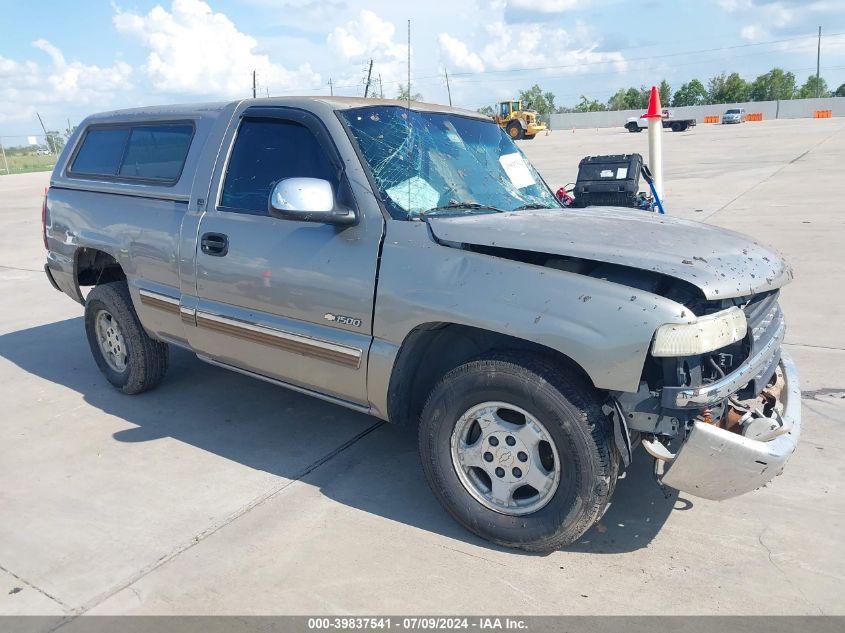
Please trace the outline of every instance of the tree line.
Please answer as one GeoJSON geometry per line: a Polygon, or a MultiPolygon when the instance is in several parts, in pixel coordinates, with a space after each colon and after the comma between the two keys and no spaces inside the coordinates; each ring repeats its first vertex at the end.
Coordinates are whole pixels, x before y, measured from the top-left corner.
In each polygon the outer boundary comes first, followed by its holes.
{"type": "MultiPolygon", "coordinates": [[[[724,72],[708,79],[706,85],[698,79],[691,79],[674,91],[666,79],[660,81],[659,90],[662,105],[674,107],[759,101],[786,100],[795,98],[828,97],[834,96],[845,97],[845,84],[841,85],[832,93],[823,77],[817,81],[815,75],[810,75],[800,87],[794,74],[779,68],[775,68],[751,81],[747,81],[735,72],[729,74],[724,72]]],[[[582,96],[580,102],[572,106],[556,106],[553,92],[543,90],[536,84],[530,88],[519,92],[519,99],[523,101],[524,107],[529,107],[542,114],[647,109],[651,89],[645,86],[621,88],[606,102],[582,96]]],[[[489,106],[485,106],[478,111],[492,116],[494,109],[489,106]]]]}

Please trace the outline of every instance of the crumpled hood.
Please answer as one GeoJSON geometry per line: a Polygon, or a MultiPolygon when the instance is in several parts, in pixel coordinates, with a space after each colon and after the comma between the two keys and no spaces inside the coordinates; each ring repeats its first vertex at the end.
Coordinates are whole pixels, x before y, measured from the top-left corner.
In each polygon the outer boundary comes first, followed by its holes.
{"type": "Polygon", "coordinates": [[[707,224],[626,208],[592,207],[587,209],[555,209],[427,218],[431,231],[440,242],[478,245],[552,254],[620,265],[655,272],[683,280],[699,288],[708,300],[753,294],[781,287],[792,278],[791,270],[778,253],[741,234],[707,224]]]}

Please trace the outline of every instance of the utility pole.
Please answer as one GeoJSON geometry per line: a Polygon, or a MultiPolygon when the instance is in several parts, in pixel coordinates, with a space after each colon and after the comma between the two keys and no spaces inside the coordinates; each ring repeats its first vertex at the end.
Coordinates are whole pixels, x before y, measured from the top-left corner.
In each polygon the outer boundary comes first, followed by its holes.
{"type": "Polygon", "coordinates": [[[444,73],[446,81],[446,85],[447,89],[449,104],[451,108],[452,105],[450,87],[447,69],[444,66],[444,73]]]}
{"type": "Polygon", "coordinates": [[[370,84],[372,68],[373,66],[373,59],[371,59],[369,65],[369,66],[366,83],[365,86],[364,98],[367,98],[370,84]]]}
{"type": "Polygon", "coordinates": [[[332,79],[331,77],[328,81],[328,84],[330,88],[330,96],[333,96],[333,86],[332,79]]]}
{"type": "Polygon", "coordinates": [[[383,88],[382,77],[380,72],[378,76],[379,81],[380,93],[380,98],[384,98],[383,88]]]}
{"type": "Polygon", "coordinates": [[[10,173],[7,160],[6,157],[4,148],[2,142],[2,138],[0,138],[0,154],[2,154],[2,156],[5,167],[6,174],[9,175],[10,173]]]}
{"type": "Polygon", "coordinates": [[[256,98],[257,94],[256,74],[256,70],[253,70],[252,75],[252,94],[253,98],[256,98]]]}
{"type": "Polygon", "coordinates": [[[816,90],[816,96],[817,98],[821,96],[820,91],[820,55],[821,33],[822,28],[823,27],[819,26],[818,39],[817,57],[816,90]]]}
{"type": "Polygon", "coordinates": [[[47,132],[46,128],[43,123],[43,121],[39,113],[35,112],[37,116],[43,132],[45,136],[45,141],[47,145],[50,152],[53,153],[57,153],[57,150],[53,146],[53,144],[47,132]]]}

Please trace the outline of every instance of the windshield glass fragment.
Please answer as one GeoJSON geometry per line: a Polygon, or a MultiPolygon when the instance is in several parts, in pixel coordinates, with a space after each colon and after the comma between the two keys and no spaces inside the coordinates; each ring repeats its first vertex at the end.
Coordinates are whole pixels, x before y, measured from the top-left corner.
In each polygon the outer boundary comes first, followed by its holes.
{"type": "Polygon", "coordinates": [[[534,168],[495,122],[450,114],[410,111],[399,106],[375,106],[344,111],[339,114],[347,123],[371,172],[382,199],[392,217],[403,220],[418,218],[422,215],[509,211],[527,208],[559,208],[560,204],[534,168]]]}

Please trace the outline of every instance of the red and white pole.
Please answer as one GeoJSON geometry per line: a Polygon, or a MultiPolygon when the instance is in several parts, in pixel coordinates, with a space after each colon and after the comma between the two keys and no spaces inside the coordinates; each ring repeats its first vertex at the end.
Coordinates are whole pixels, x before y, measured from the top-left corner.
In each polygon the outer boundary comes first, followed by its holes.
{"type": "Polygon", "coordinates": [[[654,185],[661,202],[664,198],[662,150],[663,118],[659,92],[657,87],[652,85],[647,113],[645,117],[648,121],[648,131],[649,155],[648,164],[654,179],[654,185]]]}

